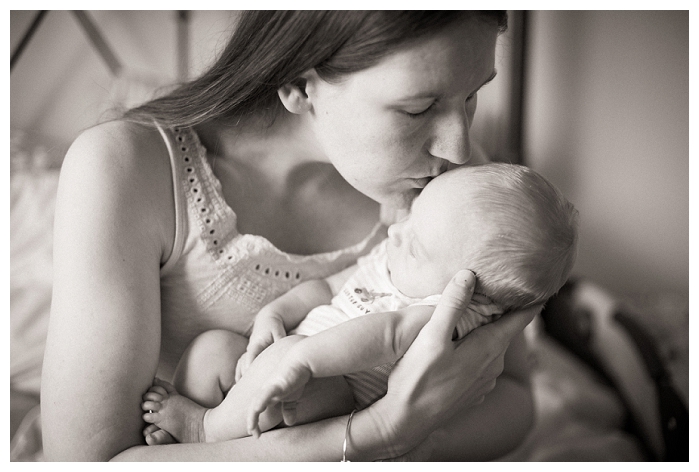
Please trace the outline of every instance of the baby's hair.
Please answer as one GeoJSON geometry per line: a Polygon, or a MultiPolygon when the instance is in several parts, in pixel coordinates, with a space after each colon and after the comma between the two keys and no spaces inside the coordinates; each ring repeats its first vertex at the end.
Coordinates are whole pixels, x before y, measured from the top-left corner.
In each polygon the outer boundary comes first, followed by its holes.
{"type": "Polygon", "coordinates": [[[542,303],[557,292],[567,280],[576,259],[578,232],[578,212],[562,193],[538,173],[524,166],[511,164],[494,163],[467,168],[473,178],[469,180],[469,196],[472,206],[496,231],[487,237],[484,250],[474,255],[475,259],[470,268],[476,273],[478,281],[477,289],[485,294],[504,309],[523,308],[542,303]]]}

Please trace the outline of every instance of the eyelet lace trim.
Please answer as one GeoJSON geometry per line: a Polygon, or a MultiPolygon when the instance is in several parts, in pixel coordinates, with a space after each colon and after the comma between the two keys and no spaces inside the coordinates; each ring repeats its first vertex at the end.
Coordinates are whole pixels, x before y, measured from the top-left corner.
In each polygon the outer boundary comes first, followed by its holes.
{"type": "Polygon", "coordinates": [[[223,248],[229,240],[236,236],[235,226],[236,216],[225,203],[220,196],[220,185],[213,175],[209,166],[204,162],[206,158],[206,151],[199,142],[197,135],[188,128],[174,128],[175,138],[179,160],[183,170],[182,176],[190,210],[194,209],[201,237],[214,260],[219,260],[224,254],[223,248]]]}

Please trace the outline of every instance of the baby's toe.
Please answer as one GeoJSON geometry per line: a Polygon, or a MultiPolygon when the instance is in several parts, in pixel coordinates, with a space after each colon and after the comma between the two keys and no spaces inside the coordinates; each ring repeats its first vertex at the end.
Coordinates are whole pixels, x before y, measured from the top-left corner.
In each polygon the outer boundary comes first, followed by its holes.
{"type": "Polygon", "coordinates": [[[160,414],[156,412],[152,412],[148,411],[142,415],[143,420],[147,422],[147,423],[156,424],[160,421],[160,414]]]}
{"type": "Polygon", "coordinates": [[[141,404],[141,406],[142,410],[147,411],[154,411],[152,412],[160,411],[162,404],[163,403],[150,401],[146,401],[141,404]]]}
{"type": "Polygon", "coordinates": [[[165,388],[161,386],[157,385],[155,386],[151,386],[147,392],[146,393],[146,394],[151,393],[159,394],[163,397],[167,397],[169,395],[168,394],[165,388]]]}
{"type": "Polygon", "coordinates": [[[167,393],[174,393],[177,391],[176,390],[172,384],[166,381],[160,379],[156,377],[153,382],[153,386],[163,388],[166,392],[167,393]]]}
{"type": "Polygon", "coordinates": [[[164,398],[161,394],[154,392],[146,392],[141,398],[145,401],[162,402],[164,398]]]}
{"type": "Polygon", "coordinates": [[[175,442],[174,438],[168,433],[161,429],[157,429],[159,430],[153,432],[145,437],[146,443],[149,445],[157,445],[170,444],[175,442]]]}
{"type": "Polygon", "coordinates": [[[157,425],[152,424],[148,424],[143,430],[143,435],[146,436],[147,436],[160,429],[157,425]]]}

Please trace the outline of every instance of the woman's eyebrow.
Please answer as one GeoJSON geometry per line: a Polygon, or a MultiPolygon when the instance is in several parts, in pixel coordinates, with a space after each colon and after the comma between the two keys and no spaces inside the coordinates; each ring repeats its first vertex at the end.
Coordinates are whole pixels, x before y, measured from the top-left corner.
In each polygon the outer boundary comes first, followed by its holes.
{"type": "MultiPolygon", "coordinates": [[[[396,98],[396,102],[407,102],[424,99],[434,99],[438,100],[443,96],[440,94],[436,94],[431,91],[426,91],[424,92],[418,92],[414,94],[404,96],[397,99],[396,98]]],[[[497,69],[493,69],[493,71],[489,77],[473,91],[477,92],[489,83],[496,77],[497,73],[497,69]]]]}
{"type": "Polygon", "coordinates": [[[441,98],[442,94],[436,94],[430,91],[426,91],[424,92],[418,92],[414,94],[410,94],[396,99],[397,102],[410,102],[418,100],[437,99],[441,98]]]}

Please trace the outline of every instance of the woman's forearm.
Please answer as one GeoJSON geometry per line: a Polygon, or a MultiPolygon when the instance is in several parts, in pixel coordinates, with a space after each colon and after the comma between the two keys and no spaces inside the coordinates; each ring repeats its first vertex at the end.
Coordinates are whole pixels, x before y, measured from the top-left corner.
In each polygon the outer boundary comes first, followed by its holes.
{"type": "Polygon", "coordinates": [[[297,427],[274,430],[262,434],[258,439],[250,437],[215,443],[201,443],[175,444],[159,446],[140,446],[131,448],[114,457],[113,461],[327,461],[340,460],[343,435],[342,418],[335,418],[317,423],[297,427]]]}
{"type": "MultiPolygon", "coordinates": [[[[250,437],[215,443],[177,444],[158,446],[137,446],[126,450],[116,456],[113,461],[340,461],[342,457],[342,448],[348,419],[347,415],[309,424],[273,430],[263,433],[258,439],[250,437]]],[[[374,460],[389,457],[389,443],[373,413],[369,409],[355,414],[352,422],[348,456],[349,460],[374,460]]]]}

